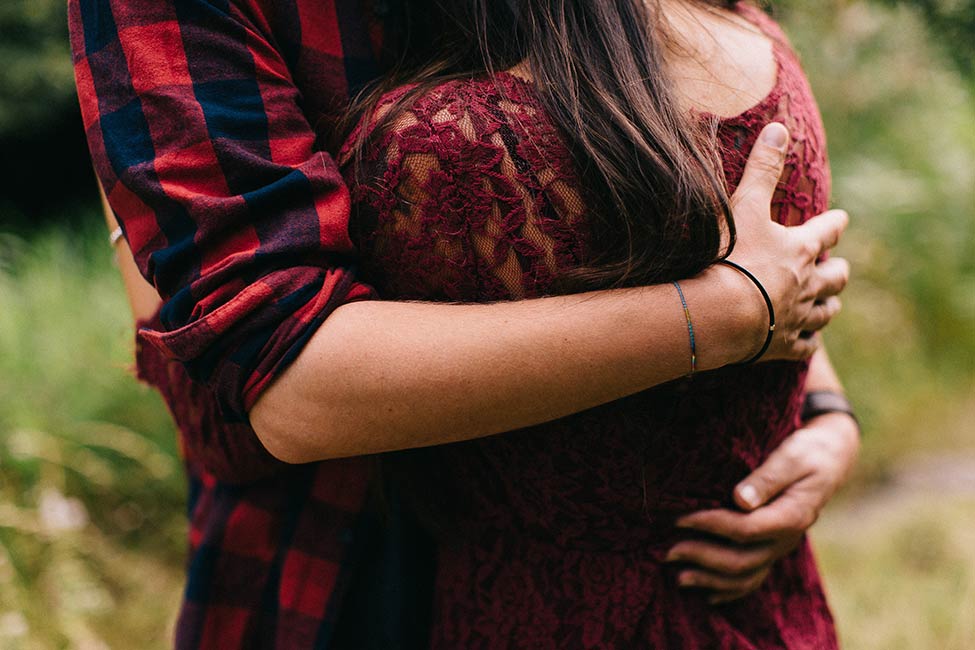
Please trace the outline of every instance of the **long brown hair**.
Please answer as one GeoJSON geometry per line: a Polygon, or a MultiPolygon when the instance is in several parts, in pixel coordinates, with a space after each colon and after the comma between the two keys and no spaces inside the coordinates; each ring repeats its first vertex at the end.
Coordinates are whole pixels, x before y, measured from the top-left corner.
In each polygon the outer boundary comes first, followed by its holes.
{"type": "MultiPolygon", "coordinates": [[[[590,201],[586,208],[592,234],[590,260],[560,279],[557,289],[564,292],[650,284],[691,277],[730,251],[735,232],[711,125],[693,120],[681,109],[664,68],[664,35],[654,28],[661,16],[655,0],[534,0],[405,0],[402,4],[405,38],[396,49],[403,58],[383,83],[358,101],[358,115],[372,111],[379,97],[393,86],[412,81],[418,85],[387,113],[373,133],[390,124],[422,93],[449,79],[484,76],[525,63],[549,116],[563,133],[590,201]],[[722,224],[730,234],[722,251],[722,224]]],[[[438,447],[402,451],[382,459],[383,486],[395,485],[430,531],[442,542],[452,539],[451,519],[466,510],[454,491],[442,489],[444,461],[438,447]]],[[[364,134],[356,146],[361,150],[369,142],[364,134]]],[[[736,3],[712,1],[705,4],[730,6],[736,3]]]]}
{"type": "MultiPolygon", "coordinates": [[[[592,256],[583,268],[572,270],[562,286],[575,290],[655,283],[692,276],[731,251],[735,232],[711,126],[693,119],[680,107],[664,64],[665,41],[660,29],[660,7],[652,0],[406,0],[402,8],[406,34],[400,62],[384,84],[359,102],[359,114],[368,111],[389,86],[406,82],[418,84],[383,121],[389,124],[418,94],[447,79],[487,75],[525,63],[544,107],[564,136],[591,200],[587,213],[592,233],[592,256]],[[722,225],[729,232],[728,246],[722,251],[722,225]]],[[[707,4],[733,7],[736,1],[702,1],[707,4]]]]}

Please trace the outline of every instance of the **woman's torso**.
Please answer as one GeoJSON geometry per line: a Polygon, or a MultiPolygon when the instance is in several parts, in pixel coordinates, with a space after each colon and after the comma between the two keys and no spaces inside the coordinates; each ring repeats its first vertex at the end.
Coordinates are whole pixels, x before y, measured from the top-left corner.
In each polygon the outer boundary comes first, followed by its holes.
{"type": "MultiPolygon", "coordinates": [[[[796,427],[806,364],[775,362],[703,373],[552,422],[483,439],[405,454],[397,461],[409,487],[450,531],[442,548],[434,639],[440,647],[510,647],[516,637],[528,647],[543,647],[542,639],[560,639],[555,647],[581,647],[588,637],[596,648],[642,642],[660,647],[709,647],[707,639],[730,639],[727,616],[685,636],[662,637],[709,611],[692,598],[684,601],[661,563],[663,553],[679,537],[672,524],[677,515],[697,509],[729,505],[733,487],[796,427]],[[675,622],[667,628],[651,622],[657,609],[675,622]],[[526,630],[535,630],[540,638],[526,642],[526,630]]],[[[586,216],[587,195],[557,128],[548,120],[531,83],[506,72],[492,78],[449,82],[419,98],[374,145],[364,164],[382,188],[397,187],[396,196],[353,184],[358,216],[353,228],[362,249],[364,273],[386,298],[479,302],[528,298],[555,292],[559,273],[585,260],[590,231],[586,216]]],[[[758,10],[742,7],[740,15],[760,26],[770,38],[775,62],[775,81],[768,94],[740,114],[719,119],[717,135],[728,188],[733,192],[759,130],[770,121],[783,121],[793,138],[771,216],[785,225],[799,224],[827,207],[829,180],[823,129],[813,97],[797,60],[778,29],[758,10]]],[[[803,638],[832,643],[828,615],[807,549],[803,548],[756,597],[777,599],[788,589],[775,581],[801,585],[817,624],[787,644],[789,621],[771,614],[768,626],[782,645],[801,647],[803,638]]],[[[676,293],[674,310],[646,318],[683,318],[676,293]]],[[[518,373],[518,359],[510,359],[510,372],[518,373]]]]}

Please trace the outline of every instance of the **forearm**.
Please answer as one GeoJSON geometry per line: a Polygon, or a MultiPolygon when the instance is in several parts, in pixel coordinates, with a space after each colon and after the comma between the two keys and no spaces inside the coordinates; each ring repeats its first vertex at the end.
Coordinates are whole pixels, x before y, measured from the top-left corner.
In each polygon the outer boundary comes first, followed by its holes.
{"type": "MultiPolygon", "coordinates": [[[[135,321],[147,321],[153,317],[161,303],[160,299],[154,288],[143,278],[137,267],[130,249],[124,240],[119,240],[115,245],[114,253],[119,267],[128,300],[135,321]]],[[[99,189],[104,215],[109,232],[113,231],[118,227],[118,223],[108,203],[100,184],[99,189]]]]}
{"type": "MultiPolygon", "coordinates": [[[[802,424],[805,429],[822,429],[828,432],[826,436],[820,435],[815,437],[819,442],[818,448],[826,453],[835,474],[839,477],[836,481],[836,487],[846,480],[855,464],[860,448],[860,425],[851,415],[841,412],[831,412],[815,416],[802,424]]],[[[825,347],[820,347],[811,359],[805,387],[806,392],[827,391],[841,394],[845,392],[840,379],[830,361],[825,347]]]]}
{"type": "MultiPolygon", "coordinates": [[[[839,377],[830,361],[825,347],[821,346],[811,358],[805,386],[805,393],[824,391],[845,394],[845,390],[839,377]]],[[[828,419],[839,435],[848,440],[849,444],[855,449],[859,448],[860,429],[859,424],[853,416],[840,412],[821,415],[812,419],[818,423],[824,422],[828,419]]]]}
{"type": "MultiPolygon", "coordinates": [[[[252,425],[271,453],[292,463],[454,442],[525,427],[580,411],[682,376],[691,369],[687,326],[674,286],[666,285],[482,305],[367,301],[345,305],[332,313],[295,361],[259,399],[250,413],[252,425]]],[[[681,282],[693,315],[700,369],[715,368],[743,358],[757,344],[763,315],[743,294],[750,289],[732,272],[715,266],[697,278],[681,282]]]]}
{"type": "Polygon", "coordinates": [[[821,391],[830,391],[844,394],[844,389],[840,379],[832,365],[826,350],[825,346],[821,346],[810,359],[810,364],[805,386],[806,392],[821,391]]]}
{"type": "MultiPolygon", "coordinates": [[[[341,303],[371,296],[371,288],[356,281],[350,266],[356,254],[348,230],[349,192],[334,161],[317,146],[318,139],[296,85],[290,59],[279,50],[261,8],[224,3],[205,12],[189,11],[177,1],[117,0],[68,0],[69,27],[80,103],[96,173],[122,226],[139,272],[151,286],[151,303],[142,301],[143,292],[123,250],[119,258],[136,317],[144,320],[156,311],[158,295],[165,301],[158,320],[140,330],[140,340],[184,367],[189,375],[212,390],[219,409],[228,421],[242,422],[255,398],[288,362],[311,331],[341,303]],[[229,93],[222,84],[233,82],[235,90],[229,93]]],[[[343,58],[327,64],[326,77],[337,80],[334,88],[320,89],[319,106],[346,100],[343,58]]],[[[323,9],[324,31],[338,48],[344,28],[323,9]]]]}

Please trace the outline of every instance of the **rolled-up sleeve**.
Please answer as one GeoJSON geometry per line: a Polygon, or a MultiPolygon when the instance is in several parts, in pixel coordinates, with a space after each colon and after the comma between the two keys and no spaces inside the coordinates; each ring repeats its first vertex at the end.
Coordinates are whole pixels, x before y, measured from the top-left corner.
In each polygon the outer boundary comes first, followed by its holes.
{"type": "Polygon", "coordinates": [[[374,297],[372,289],[354,278],[355,252],[348,235],[349,193],[332,159],[316,147],[316,135],[301,109],[302,97],[268,29],[245,7],[223,0],[68,0],[69,17],[75,72],[83,119],[96,170],[142,272],[165,300],[158,327],[142,329],[140,337],[169,357],[182,363],[192,378],[211,387],[227,419],[242,421],[262,390],[297,356],[307,340],[334,309],[347,302],[374,297]]]}

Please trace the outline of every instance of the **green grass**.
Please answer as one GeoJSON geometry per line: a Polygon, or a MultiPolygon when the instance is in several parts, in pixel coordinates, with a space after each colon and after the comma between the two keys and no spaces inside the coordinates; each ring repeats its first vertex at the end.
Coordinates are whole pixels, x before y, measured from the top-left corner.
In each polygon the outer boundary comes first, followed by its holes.
{"type": "Polygon", "coordinates": [[[852,650],[970,650],[975,639],[975,524],[975,494],[948,496],[922,492],[913,494],[879,494],[865,503],[832,509],[817,527],[813,535],[843,646],[852,650]]]}
{"type": "Polygon", "coordinates": [[[132,328],[120,281],[93,210],[88,232],[45,232],[26,242],[8,235],[0,241],[0,648],[167,647],[169,625],[180,589],[185,522],[182,514],[184,490],[172,426],[161,401],[132,379],[132,328]]]}
{"type": "MultiPolygon", "coordinates": [[[[975,448],[970,422],[975,422],[975,97],[913,15],[904,10],[834,0],[805,11],[802,3],[790,3],[783,17],[803,58],[827,122],[834,174],[834,203],[850,210],[854,222],[839,251],[853,261],[854,281],[845,296],[845,311],[827,334],[828,346],[865,424],[864,448],[859,473],[827,514],[816,536],[841,635],[850,649],[962,650],[975,635],[973,610],[975,507],[970,496],[901,492],[868,518],[860,510],[887,493],[900,468],[921,452],[960,453],[975,448]]],[[[0,649],[166,648],[181,584],[184,541],[184,488],[172,425],[159,398],[133,380],[131,320],[95,205],[83,230],[68,226],[20,237],[0,234],[0,649]]]]}
{"type": "Polygon", "coordinates": [[[975,415],[975,98],[916,15],[902,8],[890,10],[861,2],[832,1],[825,3],[795,3],[784,16],[787,29],[800,53],[822,110],[828,134],[834,180],[834,204],[851,212],[851,226],[838,251],[852,262],[852,284],[844,295],[844,311],[826,334],[829,349],[865,425],[865,443],[860,480],[879,481],[902,456],[929,447],[965,448],[975,445],[972,434],[958,424],[975,415]]]}

